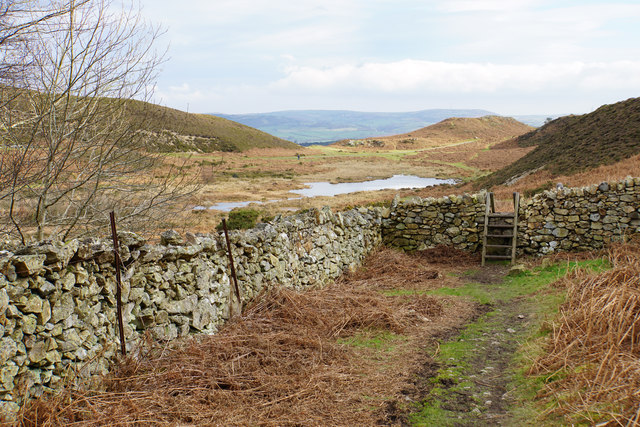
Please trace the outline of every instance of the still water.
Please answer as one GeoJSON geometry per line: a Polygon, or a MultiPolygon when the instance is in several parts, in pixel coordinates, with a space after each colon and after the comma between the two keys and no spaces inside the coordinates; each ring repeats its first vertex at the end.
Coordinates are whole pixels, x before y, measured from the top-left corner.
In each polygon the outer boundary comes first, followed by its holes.
{"type": "MultiPolygon", "coordinates": [[[[443,184],[453,184],[456,180],[450,179],[425,178],[409,175],[395,175],[390,178],[359,182],[354,182],[333,184],[328,182],[316,182],[304,183],[308,188],[297,190],[292,190],[290,192],[301,196],[287,199],[288,200],[300,199],[305,197],[332,196],[363,191],[373,191],[387,189],[421,188],[443,184]]],[[[235,202],[227,202],[219,203],[209,207],[208,209],[223,211],[228,212],[235,208],[247,206],[252,203],[261,204],[279,201],[280,200],[271,200],[266,202],[255,201],[235,202]]],[[[193,210],[206,210],[207,208],[203,206],[196,206],[193,210]]]]}

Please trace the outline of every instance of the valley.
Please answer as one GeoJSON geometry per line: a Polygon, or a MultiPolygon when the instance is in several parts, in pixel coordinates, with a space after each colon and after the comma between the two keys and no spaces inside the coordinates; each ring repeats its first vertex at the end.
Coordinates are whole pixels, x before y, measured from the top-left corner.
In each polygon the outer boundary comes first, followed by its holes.
{"type": "MultiPolygon", "coordinates": [[[[632,374],[625,382],[612,379],[619,368],[631,372],[635,365],[610,356],[613,347],[598,344],[610,330],[597,328],[610,313],[601,299],[591,303],[599,310],[594,320],[580,312],[580,288],[592,283],[606,284],[605,297],[620,303],[614,285],[621,271],[637,268],[639,251],[633,237],[624,245],[578,253],[561,253],[538,257],[521,256],[516,266],[498,262],[481,267],[478,254],[443,245],[407,253],[381,246],[366,257],[361,268],[349,268],[330,282],[302,292],[272,284],[292,277],[274,249],[275,240],[262,241],[262,234],[251,231],[257,242],[237,241],[244,292],[249,292],[242,315],[232,319],[230,312],[214,309],[222,323],[208,326],[216,334],[190,334],[191,323],[204,319],[180,302],[162,319],[181,323],[170,339],[145,342],[134,359],[121,359],[96,388],[68,387],[55,397],[35,400],[18,412],[19,425],[64,424],[74,419],[83,425],[101,425],[105,417],[122,426],[147,420],[162,424],[230,424],[317,425],[522,425],[593,424],[619,418],[633,421],[632,374]],[[597,331],[587,349],[567,343],[571,331],[559,332],[566,317],[576,318],[582,328],[597,331]],[[609,390],[621,390],[614,403],[602,397],[609,390]],[[584,384],[597,384],[594,392],[584,391],[584,384]],[[574,359],[561,361],[570,350],[574,359]]],[[[588,116],[535,129],[511,119],[492,116],[477,118],[453,118],[404,134],[340,141],[330,145],[253,147],[237,145],[231,150],[191,149],[180,144],[160,154],[152,175],[159,180],[177,173],[194,186],[183,211],[140,233],[153,242],[160,231],[170,227],[188,237],[164,233],[157,250],[145,245],[143,259],[148,261],[160,257],[146,279],[167,289],[166,297],[184,298],[183,281],[200,276],[201,262],[211,262],[211,255],[195,254],[207,245],[221,249],[214,241],[221,219],[240,212],[254,219],[237,228],[252,227],[255,223],[290,224],[280,216],[297,215],[297,232],[272,234],[284,242],[295,241],[290,250],[310,255],[296,258],[295,274],[306,268],[321,270],[303,277],[308,281],[321,272],[337,273],[328,255],[338,243],[323,235],[314,239],[300,218],[310,219],[316,227],[342,222],[321,209],[327,205],[335,212],[383,212],[395,200],[435,197],[445,206],[449,195],[471,194],[488,187],[495,193],[497,210],[509,210],[514,190],[528,198],[559,186],[576,187],[615,181],[639,174],[640,155],[627,137],[590,144],[583,167],[557,168],[583,158],[574,144],[561,151],[557,147],[576,121],[587,130],[588,116]],[[399,175],[444,179],[454,183],[418,188],[392,189],[300,198],[296,192],[313,182],[344,184],[384,179],[399,175]],[[229,211],[193,207],[253,200],[260,202],[229,211]],[[164,283],[163,269],[179,271],[171,285],[164,283]]],[[[617,330],[620,354],[634,354],[634,344],[628,347],[626,330],[617,330]]],[[[228,288],[230,282],[219,254],[213,271],[228,288]]],[[[366,233],[358,229],[349,233],[356,242],[366,233]]],[[[635,314],[633,306],[626,311],[625,323],[635,314]]],[[[344,254],[364,249],[356,243],[344,254]]],[[[157,321],[149,307],[144,317],[157,321]]]]}

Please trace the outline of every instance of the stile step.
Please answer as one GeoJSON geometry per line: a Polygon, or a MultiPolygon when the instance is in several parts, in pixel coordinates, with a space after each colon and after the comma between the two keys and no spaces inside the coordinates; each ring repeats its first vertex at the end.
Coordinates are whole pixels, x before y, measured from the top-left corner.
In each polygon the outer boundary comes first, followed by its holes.
{"type": "Polygon", "coordinates": [[[515,216],[513,212],[503,212],[501,213],[492,213],[487,216],[490,218],[514,218],[515,216]]]}

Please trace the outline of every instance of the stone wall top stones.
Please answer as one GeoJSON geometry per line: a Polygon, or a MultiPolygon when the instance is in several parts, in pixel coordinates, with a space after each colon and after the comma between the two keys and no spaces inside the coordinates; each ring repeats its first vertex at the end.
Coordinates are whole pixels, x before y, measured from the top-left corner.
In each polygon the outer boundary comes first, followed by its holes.
{"type": "Polygon", "coordinates": [[[419,250],[441,244],[453,246],[460,249],[475,251],[481,243],[481,234],[483,229],[486,191],[471,195],[465,194],[460,196],[452,195],[439,198],[423,198],[415,197],[402,201],[394,199],[388,217],[383,220],[383,240],[385,244],[407,250],[419,250]]]}
{"type": "MultiPolygon", "coordinates": [[[[15,411],[22,399],[60,387],[66,374],[77,372],[77,382],[106,371],[120,346],[117,333],[114,258],[111,239],[92,238],[67,242],[46,241],[26,247],[6,247],[0,254],[0,409],[15,411]],[[16,393],[18,389],[27,391],[27,395],[16,393]]],[[[191,333],[213,333],[229,317],[230,287],[226,249],[221,234],[180,234],[171,231],[161,234],[160,244],[150,244],[135,234],[119,232],[120,253],[124,266],[122,296],[127,347],[131,349],[146,331],[159,340],[169,340],[191,333]]],[[[282,218],[247,231],[232,231],[230,235],[243,301],[249,300],[266,288],[277,286],[300,288],[321,284],[358,265],[366,254],[381,243],[380,227],[383,209],[357,209],[333,214],[328,208],[282,218]]]]}

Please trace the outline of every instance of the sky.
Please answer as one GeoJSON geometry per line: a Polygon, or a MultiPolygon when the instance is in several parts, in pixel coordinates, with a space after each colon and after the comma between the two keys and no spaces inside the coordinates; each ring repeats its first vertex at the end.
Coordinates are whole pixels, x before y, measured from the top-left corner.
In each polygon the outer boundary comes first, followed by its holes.
{"type": "Polygon", "coordinates": [[[155,103],[195,113],[253,113],[286,110],[317,109],[374,111],[412,111],[435,108],[485,109],[503,115],[546,114],[584,114],[604,104],[640,96],[640,0],[342,0],[140,0],[142,17],[165,28],[159,47],[169,46],[167,57],[161,68],[154,96],[155,103]]]}

